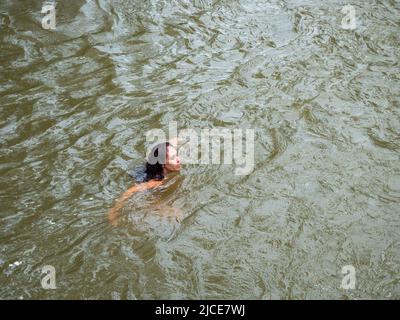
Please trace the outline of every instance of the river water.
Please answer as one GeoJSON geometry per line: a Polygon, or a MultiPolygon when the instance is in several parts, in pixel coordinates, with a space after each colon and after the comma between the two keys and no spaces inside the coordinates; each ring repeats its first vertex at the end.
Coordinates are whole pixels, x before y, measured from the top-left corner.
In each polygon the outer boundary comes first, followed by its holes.
{"type": "Polygon", "coordinates": [[[9,299],[394,299],[400,298],[400,168],[399,55],[400,1],[352,1],[356,20],[356,28],[350,31],[342,26],[344,1],[288,0],[127,0],[57,1],[55,31],[42,28],[42,1],[0,0],[0,146],[0,298],[9,299]],[[254,170],[248,175],[235,175],[233,165],[184,165],[180,174],[172,174],[163,188],[132,197],[125,205],[118,228],[108,224],[107,213],[117,197],[134,182],[127,172],[144,161],[147,146],[146,131],[157,128],[165,130],[175,120],[179,129],[254,129],[254,170]],[[56,290],[46,290],[41,286],[42,268],[47,265],[55,266],[56,290]],[[180,221],[154,213],[153,207],[159,204],[180,208],[184,218],[180,221]],[[342,288],[344,266],[355,267],[355,289],[342,288]]]}

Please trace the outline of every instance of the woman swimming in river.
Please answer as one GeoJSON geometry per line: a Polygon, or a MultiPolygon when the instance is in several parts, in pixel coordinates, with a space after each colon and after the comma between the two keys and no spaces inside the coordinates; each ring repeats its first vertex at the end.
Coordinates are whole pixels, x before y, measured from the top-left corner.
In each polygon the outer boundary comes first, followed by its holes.
{"type": "Polygon", "coordinates": [[[144,180],[141,184],[136,184],[123,193],[119,199],[116,202],[115,206],[109,211],[108,218],[112,225],[117,225],[117,218],[119,210],[123,207],[124,203],[135,193],[149,189],[154,189],[161,185],[164,181],[165,176],[172,172],[178,172],[181,168],[180,159],[177,152],[177,148],[178,140],[176,140],[176,144],[174,145],[170,142],[166,142],[158,144],[153,148],[148,157],[148,159],[145,165],[145,175],[144,180]]]}

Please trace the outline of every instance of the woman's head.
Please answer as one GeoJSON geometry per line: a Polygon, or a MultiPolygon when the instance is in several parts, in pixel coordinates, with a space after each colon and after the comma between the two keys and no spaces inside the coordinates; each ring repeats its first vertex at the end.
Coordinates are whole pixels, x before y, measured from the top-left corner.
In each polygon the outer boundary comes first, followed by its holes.
{"type": "Polygon", "coordinates": [[[180,171],[181,167],[179,157],[177,153],[177,149],[171,144],[169,142],[166,142],[155,145],[148,156],[146,164],[146,168],[147,180],[155,179],[161,181],[168,172],[173,172],[180,171]]]}

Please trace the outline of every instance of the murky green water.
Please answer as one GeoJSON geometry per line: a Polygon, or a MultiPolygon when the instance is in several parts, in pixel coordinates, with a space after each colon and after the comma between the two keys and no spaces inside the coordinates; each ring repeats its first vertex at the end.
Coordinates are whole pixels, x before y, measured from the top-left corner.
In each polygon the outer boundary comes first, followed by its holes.
{"type": "Polygon", "coordinates": [[[0,144],[0,297],[31,299],[159,299],[199,299],[224,298],[274,299],[331,298],[335,299],[400,298],[400,170],[399,53],[400,3],[396,1],[352,1],[358,19],[355,31],[341,29],[342,9],[347,1],[243,0],[57,1],[57,30],[49,31],[41,28],[41,1],[0,0],[0,144]],[[255,170],[248,176],[235,176],[231,165],[185,166],[180,175],[172,175],[165,188],[132,198],[124,208],[120,227],[114,228],[107,222],[107,212],[117,197],[133,183],[126,171],[144,160],[146,146],[146,132],[153,128],[167,128],[171,120],[177,121],[179,128],[253,128],[255,132],[255,170]],[[181,208],[185,218],[181,223],[151,213],[146,206],[154,201],[181,208]],[[56,270],[56,291],[41,288],[41,268],[52,264],[56,270]],[[352,264],[356,271],[356,290],[342,290],[342,268],[352,264]]]}

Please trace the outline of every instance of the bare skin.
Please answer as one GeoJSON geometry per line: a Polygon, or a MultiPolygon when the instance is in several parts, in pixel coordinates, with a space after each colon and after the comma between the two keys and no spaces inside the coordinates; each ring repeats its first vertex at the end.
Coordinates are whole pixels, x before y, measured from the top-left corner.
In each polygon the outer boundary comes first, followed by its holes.
{"type": "Polygon", "coordinates": [[[108,216],[109,221],[113,226],[117,226],[117,220],[118,214],[120,210],[124,205],[124,204],[134,193],[142,191],[149,189],[153,189],[158,187],[159,186],[164,182],[162,181],[150,180],[150,181],[136,185],[133,186],[124,192],[121,196],[116,202],[115,206],[109,211],[108,216]]]}
{"type": "MultiPolygon", "coordinates": [[[[154,189],[160,186],[165,180],[150,180],[150,181],[135,185],[126,190],[116,202],[113,208],[109,211],[108,216],[109,221],[113,226],[117,226],[117,219],[119,211],[123,207],[125,203],[134,193],[144,191],[150,189],[154,189]]],[[[166,162],[163,168],[163,172],[164,176],[171,172],[176,172],[181,170],[180,161],[175,147],[171,148],[168,148],[166,162]]],[[[170,207],[165,205],[157,205],[155,209],[165,216],[173,216],[180,220],[182,215],[179,209],[170,207]]],[[[176,145],[178,144],[178,140],[173,138],[172,142],[176,145]]]]}

